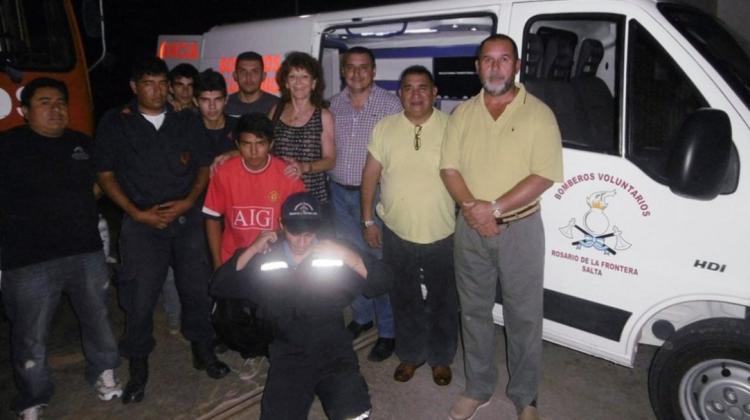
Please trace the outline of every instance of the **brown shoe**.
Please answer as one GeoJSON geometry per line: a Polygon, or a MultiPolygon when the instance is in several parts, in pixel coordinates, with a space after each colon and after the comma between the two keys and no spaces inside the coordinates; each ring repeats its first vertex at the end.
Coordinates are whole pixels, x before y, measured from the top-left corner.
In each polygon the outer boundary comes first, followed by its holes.
{"type": "Polygon", "coordinates": [[[394,379],[399,382],[407,382],[413,377],[415,372],[422,364],[414,364],[406,362],[401,362],[397,367],[394,373],[394,379]]]}
{"type": "Polygon", "coordinates": [[[449,413],[451,420],[469,420],[474,417],[478,409],[489,404],[490,400],[482,401],[463,396],[459,396],[457,400],[454,403],[449,413]]]}
{"type": "Polygon", "coordinates": [[[519,415],[518,419],[521,420],[540,420],[540,418],[536,407],[530,405],[524,408],[524,409],[519,415]]]}
{"type": "Polygon", "coordinates": [[[452,377],[452,372],[449,366],[443,365],[432,366],[432,373],[433,379],[436,384],[440,386],[444,386],[450,384],[452,377]]]}

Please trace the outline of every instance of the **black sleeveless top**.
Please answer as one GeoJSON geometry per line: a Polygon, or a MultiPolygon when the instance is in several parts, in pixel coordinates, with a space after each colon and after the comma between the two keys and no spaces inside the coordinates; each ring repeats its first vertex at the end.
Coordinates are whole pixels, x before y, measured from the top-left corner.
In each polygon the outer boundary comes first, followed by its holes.
{"type": "MultiPolygon", "coordinates": [[[[279,119],[276,122],[274,129],[274,142],[272,153],[279,157],[289,157],[301,162],[313,162],[322,158],[322,143],[321,139],[322,131],[321,109],[317,107],[306,124],[300,127],[289,126],[279,119]]],[[[308,192],[312,194],[322,203],[328,202],[327,176],[324,172],[302,174],[302,179],[308,192]]]]}

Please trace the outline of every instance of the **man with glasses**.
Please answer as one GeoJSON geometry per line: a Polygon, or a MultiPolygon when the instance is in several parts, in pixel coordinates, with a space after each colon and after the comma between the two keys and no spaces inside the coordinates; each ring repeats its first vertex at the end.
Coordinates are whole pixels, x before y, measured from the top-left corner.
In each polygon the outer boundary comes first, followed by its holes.
{"type": "Polygon", "coordinates": [[[395,370],[394,380],[407,383],[413,376],[416,369],[426,362],[431,366],[434,383],[442,386],[450,383],[452,376],[450,366],[456,353],[458,329],[458,306],[453,269],[452,241],[455,222],[454,202],[439,177],[438,169],[443,132],[449,116],[433,107],[437,92],[431,73],[422,66],[411,66],[403,71],[398,92],[404,111],[384,118],[375,126],[370,141],[362,179],[361,198],[362,220],[373,220],[372,208],[377,184],[381,183],[380,200],[377,204],[377,213],[384,222],[382,231],[376,224],[370,224],[364,228],[363,236],[370,247],[383,249],[383,260],[394,270],[394,285],[390,295],[395,320],[396,344],[395,351],[401,362],[395,370]]]}

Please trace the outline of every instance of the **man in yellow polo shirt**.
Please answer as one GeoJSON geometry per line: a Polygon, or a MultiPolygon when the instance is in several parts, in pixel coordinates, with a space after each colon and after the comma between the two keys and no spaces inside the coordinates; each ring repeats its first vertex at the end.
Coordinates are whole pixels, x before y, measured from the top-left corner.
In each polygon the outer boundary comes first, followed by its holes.
{"type": "Polygon", "coordinates": [[[452,377],[450,366],[456,353],[458,330],[457,299],[453,266],[452,246],[455,223],[455,204],[438,175],[443,133],[449,116],[433,107],[437,91],[431,74],[424,66],[412,66],[402,72],[398,94],[405,111],[383,118],[375,127],[371,136],[361,184],[361,211],[364,239],[370,247],[383,247],[383,259],[394,271],[394,286],[390,295],[396,328],[396,353],[401,362],[394,373],[394,380],[401,382],[409,381],[417,368],[426,362],[432,367],[433,381],[439,385],[448,385],[452,377]],[[381,186],[380,201],[375,208],[384,224],[382,233],[374,221],[372,206],[378,181],[381,186]]]}
{"type": "Polygon", "coordinates": [[[460,304],[466,373],[466,389],[451,408],[450,415],[453,420],[464,420],[473,416],[477,409],[489,402],[497,383],[497,368],[493,363],[495,329],[492,315],[498,278],[501,285],[504,324],[506,331],[510,379],[506,392],[522,420],[538,419],[536,401],[541,372],[542,347],[544,234],[538,203],[541,194],[554,183],[562,180],[562,158],[560,133],[553,113],[547,106],[514,81],[520,67],[517,46],[511,38],[500,34],[490,36],[480,44],[476,67],[483,89],[479,94],[459,106],[452,115],[446,128],[440,165],[442,178],[452,197],[462,207],[456,223],[455,244],[455,270],[460,304]]]}

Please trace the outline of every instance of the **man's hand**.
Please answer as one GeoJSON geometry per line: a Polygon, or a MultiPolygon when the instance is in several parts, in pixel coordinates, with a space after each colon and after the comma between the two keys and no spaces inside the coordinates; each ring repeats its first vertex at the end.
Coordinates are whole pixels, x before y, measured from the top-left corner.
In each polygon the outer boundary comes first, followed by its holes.
{"type": "Polygon", "coordinates": [[[232,150],[216,156],[210,166],[210,175],[213,176],[218,168],[222,165],[228,160],[233,157],[239,155],[239,151],[235,150],[232,150]]]}
{"type": "Polygon", "coordinates": [[[159,215],[160,215],[169,223],[170,223],[189,210],[193,206],[192,202],[186,199],[178,200],[166,202],[161,204],[157,206],[159,215]]]}
{"type": "Polygon", "coordinates": [[[267,252],[270,248],[270,244],[275,243],[279,237],[275,231],[263,231],[256,239],[250,247],[253,248],[256,254],[261,253],[261,254],[267,252]]]}
{"type": "Polygon", "coordinates": [[[255,240],[252,244],[243,251],[238,258],[236,264],[236,271],[240,271],[244,269],[252,258],[259,254],[262,254],[266,252],[270,249],[270,244],[276,242],[278,238],[277,233],[273,231],[263,231],[255,240]]]}
{"type": "Polygon", "coordinates": [[[493,211],[491,203],[483,200],[473,200],[475,201],[462,202],[462,213],[468,225],[482,236],[487,237],[494,236],[500,233],[500,228],[497,224],[492,214],[493,211]]]}
{"type": "Polygon", "coordinates": [[[303,172],[303,163],[289,157],[282,157],[282,159],[288,164],[284,170],[284,174],[291,179],[296,179],[300,178],[303,172]]]}
{"type": "Polygon", "coordinates": [[[363,228],[362,232],[363,238],[369,247],[373,248],[382,248],[382,233],[380,229],[375,223],[370,226],[363,228]]]}
{"type": "Polygon", "coordinates": [[[165,229],[170,222],[166,217],[159,212],[159,206],[154,206],[148,209],[137,211],[133,216],[133,218],[136,222],[141,223],[156,229],[165,229]]]}

